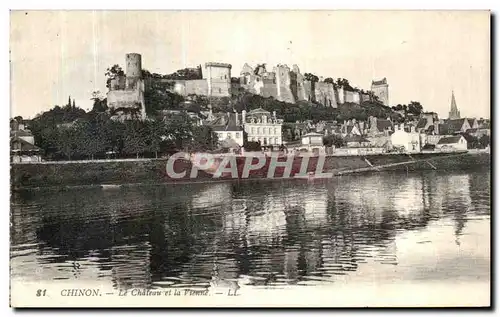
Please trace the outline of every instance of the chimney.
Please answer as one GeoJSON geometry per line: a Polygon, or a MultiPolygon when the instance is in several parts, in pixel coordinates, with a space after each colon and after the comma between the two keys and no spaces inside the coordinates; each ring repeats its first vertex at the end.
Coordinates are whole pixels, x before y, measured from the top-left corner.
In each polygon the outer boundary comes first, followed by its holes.
{"type": "Polygon", "coordinates": [[[273,119],[276,119],[276,111],[273,111],[273,119]]]}
{"type": "Polygon", "coordinates": [[[417,132],[415,131],[415,127],[413,124],[410,128],[410,132],[413,133],[417,132]]]}
{"type": "Polygon", "coordinates": [[[242,110],[242,115],[241,113],[242,119],[242,124],[245,124],[246,120],[246,110],[242,110]]]}
{"type": "Polygon", "coordinates": [[[238,112],[236,112],[234,113],[235,117],[235,122],[236,126],[240,125],[239,120],[239,116],[238,112]]]}
{"type": "Polygon", "coordinates": [[[227,112],[226,115],[227,115],[227,119],[226,124],[229,124],[230,120],[230,112],[227,112]]]}

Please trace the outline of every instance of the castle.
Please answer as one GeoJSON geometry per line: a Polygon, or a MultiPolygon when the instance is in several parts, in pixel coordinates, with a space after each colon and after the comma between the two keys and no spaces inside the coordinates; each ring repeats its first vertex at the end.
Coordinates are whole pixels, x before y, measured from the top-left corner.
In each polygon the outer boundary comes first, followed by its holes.
{"type": "Polygon", "coordinates": [[[139,112],[142,119],[146,119],[146,112],[144,96],[145,85],[142,74],[142,59],[140,54],[134,53],[126,54],[126,69],[125,76],[117,76],[111,80],[109,90],[107,94],[107,104],[109,108],[120,111],[132,109],[136,110],[139,112]]]}
{"type": "Polygon", "coordinates": [[[384,77],[382,80],[378,81],[372,81],[371,90],[385,106],[389,106],[389,89],[387,81],[388,80],[384,77]]]}
{"type": "MultiPolygon", "coordinates": [[[[231,97],[244,91],[265,97],[272,97],[280,101],[291,103],[296,103],[302,101],[315,101],[327,107],[337,108],[339,104],[350,103],[358,104],[362,102],[372,100],[372,94],[357,90],[348,86],[338,86],[333,83],[324,81],[322,76],[313,82],[300,72],[298,65],[293,65],[291,70],[287,65],[277,64],[270,72],[266,70],[265,64],[258,65],[254,68],[245,63],[238,77],[231,77],[232,65],[224,63],[207,62],[201,72],[202,79],[187,80],[169,79],[160,79],[160,80],[173,83],[172,90],[181,96],[200,95],[212,97],[231,97]]],[[[107,98],[109,107],[116,109],[134,108],[140,110],[141,116],[145,119],[144,88],[144,79],[142,78],[141,55],[136,53],[128,53],[126,57],[126,75],[113,78],[107,98]]],[[[372,81],[372,87],[373,95],[377,96],[382,103],[388,106],[388,86],[386,78],[381,81],[372,81]]]]}
{"type": "MultiPolygon", "coordinates": [[[[206,63],[202,79],[196,80],[174,80],[174,91],[179,94],[185,96],[192,94],[219,97],[227,97],[238,94],[241,90],[265,97],[272,97],[280,101],[291,103],[302,101],[316,101],[328,107],[337,108],[339,104],[350,103],[360,104],[361,102],[371,100],[371,95],[349,87],[337,86],[332,83],[324,82],[322,77],[314,82],[305,78],[297,65],[293,65],[291,70],[287,65],[279,64],[273,67],[272,71],[267,71],[264,63],[253,68],[245,62],[238,78],[231,78],[231,65],[222,63],[206,63]]],[[[383,99],[387,105],[389,99],[383,99]]],[[[386,85],[386,90],[388,95],[388,86],[386,85]]]]}

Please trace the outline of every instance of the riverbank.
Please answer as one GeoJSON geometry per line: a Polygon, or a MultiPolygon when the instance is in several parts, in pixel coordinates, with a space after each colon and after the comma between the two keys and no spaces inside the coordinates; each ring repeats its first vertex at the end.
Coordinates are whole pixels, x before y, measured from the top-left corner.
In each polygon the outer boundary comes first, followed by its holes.
{"type": "MultiPolygon", "coordinates": [[[[186,171],[186,177],[178,179],[171,178],[166,171],[167,158],[154,159],[103,160],[85,161],[45,162],[26,164],[11,164],[11,184],[13,189],[28,189],[50,187],[95,187],[102,186],[110,188],[114,185],[131,184],[157,184],[194,181],[189,179],[192,166],[188,161],[177,160],[174,169],[178,171],[186,171]]],[[[387,170],[408,172],[409,171],[434,169],[435,170],[462,170],[482,168],[490,168],[490,154],[483,152],[471,153],[422,153],[409,155],[404,154],[358,156],[326,156],[323,171],[337,175],[342,175],[350,173],[378,172],[387,170]]],[[[249,178],[266,178],[268,164],[251,174],[249,178]]],[[[196,181],[217,181],[209,174],[199,170],[196,181]]]]}

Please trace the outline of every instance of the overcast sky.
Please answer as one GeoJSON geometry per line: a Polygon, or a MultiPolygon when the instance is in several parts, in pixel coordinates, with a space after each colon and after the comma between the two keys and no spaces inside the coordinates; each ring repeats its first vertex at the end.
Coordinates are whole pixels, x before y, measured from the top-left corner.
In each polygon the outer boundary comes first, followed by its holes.
{"type": "Polygon", "coordinates": [[[389,96],[391,105],[419,100],[427,111],[436,111],[440,117],[447,117],[450,105],[451,91],[455,91],[457,105],[463,116],[490,117],[490,12],[464,12],[398,11],[390,12],[356,11],[210,11],[206,12],[184,11],[106,11],[15,11],[11,15],[11,116],[19,115],[31,117],[56,105],[66,104],[69,95],[76,100],[76,104],[85,109],[91,108],[90,94],[96,90],[106,93],[104,72],[111,64],[119,64],[124,67],[125,54],[131,52],[142,53],[143,67],[149,71],[166,74],[185,67],[192,67],[209,61],[230,63],[233,67],[233,76],[238,76],[243,64],[267,63],[269,69],[276,64],[298,65],[302,73],[311,72],[319,76],[348,79],[353,85],[363,89],[370,89],[371,80],[386,77],[389,84],[389,96]]]}

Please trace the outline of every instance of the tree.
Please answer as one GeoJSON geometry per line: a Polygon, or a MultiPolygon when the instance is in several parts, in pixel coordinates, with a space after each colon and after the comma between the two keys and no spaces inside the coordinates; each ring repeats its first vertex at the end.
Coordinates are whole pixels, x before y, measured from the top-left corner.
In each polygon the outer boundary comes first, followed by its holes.
{"type": "Polygon", "coordinates": [[[411,101],[409,105],[408,106],[408,113],[412,114],[416,116],[420,116],[423,111],[423,107],[419,102],[415,101],[411,101]]]}
{"type": "Polygon", "coordinates": [[[245,143],[244,144],[243,146],[245,150],[250,152],[253,151],[260,151],[262,150],[260,142],[250,141],[245,143]]]}
{"type": "Polygon", "coordinates": [[[135,154],[138,159],[140,154],[145,153],[146,146],[144,141],[146,138],[144,126],[143,121],[130,120],[125,122],[125,129],[126,133],[123,142],[123,152],[127,154],[135,154]]]}
{"type": "Polygon", "coordinates": [[[149,114],[155,114],[158,110],[171,109],[180,109],[180,104],[184,101],[184,97],[176,93],[171,91],[173,87],[173,82],[159,80],[157,79],[147,71],[143,71],[147,74],[145,78],[146,82],[144,96],[146,107],[146,112],[149,114]]]}
{"type": "Polygon", "coordinates": [[[122,68],[117,64],[116,64],[106,69],[106,72],[105,73],[106,79],[107,77],[106,83],[106,87],[109,89],[111,86],[111,81],[116,78],[120,77],[125,76],[125,74],[122,68]]]}
{"type": "Polygon", "coordinates": [[[59,153],[67,157],[68,160],[71,160],[72,156],[78,153],[77,150],[78,146],[78,142],[77,137],[78,137],[78,133],[75,128],[72,127],[68,128],[61,128],[57,131],[56,140],[57,149],[59,153]]]}
{"type": "Polygon", "coordinates": [[[163,78],[167,79],[176,80],[195,80],[202,79],[202,73],[201,66],[196,67],[198,68],[186,68],[178,70],[174,73],[163,76],[163,78]]]}
{"type": "Polygon", "coordinates": [[[262,69],[262,72],[266,72],[266,63],[261,63],[263,64],[257,64],[257,65],[254,70],[254,74],[258,76],[262,69]]]}
{"type": "Polygon", "coordinates": [[[336,85],[337,83],[337,87],[341,87],[345,89],[352,89],[352,87],[350,85],[348,80],[344,78],[337,78],[336,85]]]}
{"type": "Polygon", "coordinates": [[[94,91],[92,94],[91,100],[93,100],[93,106],[91,112],[92,113],[102,113],[107,111],[108,110],[107,103],[107,99],[102,95],[100,91],[94,91]]]}
{"type": "Polygon", "coordinates": [[[333,134],[334,135],[329,135],[324,138],[323,141],[324,146],[329,147],[333,146],[336,148],[342,147],[346,145],[345,141],[341,138],[341,136],[333,134]]]}
{"type": "Polygon", "coordinates": [[[324,82],[330,84],[331,84],[335,87],[337,87],[337,85],[333,78],[329,77],[325,79],[324,82]]]}
{"type": "Polygon", "coordinates": [[[190,151],[207,151],[216,149],[218,142],[218,138],[211,127],[203,125],[204,126],[195,126],[193,129],[193,136],[192,140],[189,144],[188,147],[190,151]]]}
{"type": "Polygon", "coordinates": [[[161,147],[162,138],[165,134],[165,123],[162,121],[147,121],[145,124],[146,135],[145,144],[145,148],[147,152],[155,153],[155,157],[157,158],[161,147]]]}
{"type": "Polygon", "coordinates": [[[312,81],[310,82],[315,83],[319,81],[319,77],[311,73],[305,73],[304,76],[305,80],[312,81]]]}
{"type": "Polygon", "coordinates": [[[481,148],[485,148],[490,145],[491,139],[490,141],[490,136],[489,136],[485,134],[479,138],[479,143],[481,147],[481,148]]]}

